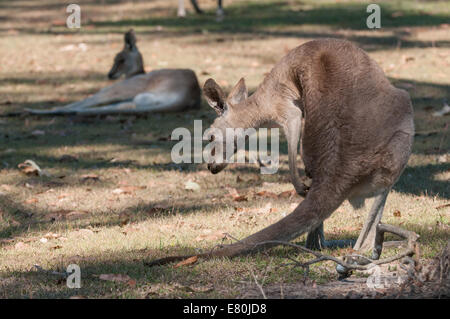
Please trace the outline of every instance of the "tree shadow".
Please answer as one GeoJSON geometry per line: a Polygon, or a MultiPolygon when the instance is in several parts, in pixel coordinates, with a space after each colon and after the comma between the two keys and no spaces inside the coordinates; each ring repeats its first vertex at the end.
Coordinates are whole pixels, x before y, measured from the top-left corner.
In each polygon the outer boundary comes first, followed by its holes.
{"type": "MultiPolygon", "coordinates": [[[[192,15],[185,19],[180,19],[176,17],[162,17],[141,19],[125,19],[117,21],[110,21],[94,22],[94,26],[101,27],[144,26],[149,27],[160,26],[173,29],[185,34],[199,33],[203,30],[220,33],[258,33],[266,28],[277,27],[288,27],[306,25],[321,25],[344,29],[361,30],[367,30],[366,20],[369,13],[366,12],[367,4],[347,3],[342,3],[312,6],[308,4],[294,6],[288,1],[279,1],[270,3],[248,2],[245,6],[238,4],[232,4],[226,7],[227,14],[223,22],[217,23],[214,18],[210,16],[192,15]]],[[[399,10],[389,3],[382,3],[381,8],[381,19],[383,28],[413,26],[435,26],[449,22],[448,14],[428,14],[412,9],[399,10]]]]}
{"type": "Polygon", "coordinates": [[[442,180],[442,181],[433,179],[435,175],[450,170],[450,163],[439,163],[435,164],[431,164],[419,166],[407,166],[404,171],[398,182],[394,185],[393,189],[396,191],[407,194],[418,196],[431,196],[429,197],[437,196],[444,199],[450,199],[450,185],[449,181],[442,180]]]}
{"type": "Polygon", "coordinates": [[[65,69],[64,72],[57,71],[53,72],[42,72],[34,73],[34,77],[30,77],[30,73],[28,72],[15,73],[12,75],[8,75],[2,74],[2,77],[0,79],[0,85],[15,85],[19,84],[38,85],[57,85],[59,86],[67,83],[71,83],[77,84],[82,82],[103,81],[108,81],[106,71],[104,73],[89,71],[84,71],[82,76],[73,73],[65,69]]]}
{"type": "MultiPolygon", "coordinates": [[[[101,34],[115,32],[123,33],[126,28],[139,27],[141,34],[148,34],[154,38],[208,33],[227,34],[235,36],[292,37],[298,38],[343,37],[359,43],[367,50],[378,50],[398,46],[400,40],[402,47],[427,47],[432,45],[436,47],[450,47],[450,41],[438,41],[432,42],[406,39],[411,31],[405,27],[432,26],[437,26],[448,23],[450,15],[444,13],[428,14],[420,10],[415,6],[393,4],[385,2],[381,4],[381,13],[382,29],[397,28],[402,30],[395,30],[394,35],[380,35],[375,32],[373,36],[365,35],[351,35],[345,36],[332,31],[322,31],[314,32],[302,26],[326,26],[334,29],[355,30],[367,30],[366,19],[370,13],[366,13],[367,3],[356,3],[316,4],[286,1],[262,2],[253,1],[244,3],[233,3],[226,6],[226,18],[219,24],[215,19],[214,14],[204,15],[190,15],[182,20],[175,16],[175,4],[173,8],[174,14],[170,16],[154,13],[162,8],[152,8],[147,11],[149,17],[141,17],[134,19],[124,19],[117,21],[95,21],[88,22],[89,27],[82,32],[88,34],[101,34]]],[[[20,29],[21,33],[40,34],[69,34],[74,32],[66,28],[52,28],[43,30],[30,27],[20,29]]],[[[43,10],[56,9],[55,4],[49,4],[50,8],[46,9],[45,3],[30,8],[34,10],[43,10]]],[[[101,8],[97,12],[95,6],[88,14],[93,17],[101,16],[101,8]]],[[[105,5],[126,2],[119,0],[115,1],[105,1],[105,5]]],[[[4,7],[14,7],[13,3],[4,7]]],[[[231,41],[239,40],[234,37],[231,41]]],[[[27,10],[31,7],[26,4],[27,10]]],[[[24,6],[19,3],[18,7],[24,6]]],[[[9,31],[5,29],[0,31],[9,31]]]]}

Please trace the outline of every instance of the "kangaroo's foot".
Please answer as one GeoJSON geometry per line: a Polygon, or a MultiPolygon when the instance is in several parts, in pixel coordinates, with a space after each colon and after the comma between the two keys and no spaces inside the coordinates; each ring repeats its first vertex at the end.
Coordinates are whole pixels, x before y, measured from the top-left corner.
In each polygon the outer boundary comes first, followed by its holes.
{"type": "Polygon", "coordinates": [[[364,251],[372,251],[371,260],[377,260],[380,258],[382,250],[382,245],[376,243],[379,242],[378,237],[381,235],[377,228],[378,224],[373,224],[370,229],[365,235],[361,233],[354,247],[355,250],[364,251]]]}
{"type": "Polygon", "coordinates": [[[307,193],[309,189],[309,186],[305,185],[306,184],[302,184],[299,186],[295,185],[296,192],[299,196],[304,197],[306,197],[307,193]]]}
{"type": "MultiPolygon", "coordinates": [[[[384,233],[378,229],[378,224],[380,223],[384,207],[389,190],[389,188],[376,197],[367,218],[359,236],[354,246],[354,250],[363,251],[372,250],[371,260],[378,260],[381,256],[383,245],[383,241],[384,233]]],[[[340,265],[336,265],[336,269],[339,274],[341,279],[349,276],[351,272],[350,270],[340,265]]]]}
{"type": "Polygon", "coordinates": [[[299,196],[306,197],[308,191],[309,191],[312,181],[311,179],[304,178],[302,179],[297,181],[293,181],[294,187],[296,191],[299,196]]]}
{"type": "Polygon", "coordinates": [[[312,231],[308,233],[305,246],[309,249],[314,250],[320,250],[324,248],[325,248],[325,243],[323,227],[323,221],[317,228],[312,231]]]}
{"type": "Polygon", "coordinates": [[[346,239],[342,240],[332,240],[326,241],[324,237],[323,227],[323,223],[314,230],[308,234],[305,247],[312,250],[320,250],[324,248],[328,248],[332,249],[339,248],[351,247],[355,244],[355,240],[346,239]]]}
{"type": "MultiPolygon", "coordinates": [[[[370,258],[373,260],[377,260],[380,258],[382,250],[384,233],[380,232],[377,227],[379,225],[374,223],[366,233],[361,233],[354,246],[355,250],[365,251],[372,250],[372,254],[370,258]]],[[[336,270],[339,275],[339,280],[343,280],[351,275],[351,271],[345,267],[340,265],[336,265],[336,270]]],[[[352,263],[361,264],[357,259],[352,263]]]]}

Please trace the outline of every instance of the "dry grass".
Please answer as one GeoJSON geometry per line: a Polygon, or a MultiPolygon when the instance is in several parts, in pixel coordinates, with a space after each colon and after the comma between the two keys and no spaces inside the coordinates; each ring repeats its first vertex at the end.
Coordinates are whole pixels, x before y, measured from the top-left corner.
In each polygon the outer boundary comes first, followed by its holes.
{"type": "MultiPolygon", "coordinates": [[[[30,117],[0,118],[0,297],[68,297],[75,294],[103,298],[160,297],[233,297],[241,295],[242,287],[253,281],[249,268],[261,278],[265,274],[265,284],[289,284],[303,279],[303,271],[279,267],[293,251],[281,247],[255,256],[203,262],[191,267],[164,267],[147,269],[141,261],[173,254],[193,252],[195,248],[207,249],[221,242],[219,232],[226,232],[241,238],[272,223],[291,211],[300,198],[282,199],[261,198],[254,193],[263,190],[277,193],[294,188],[288,183],[286,145],[282,145],[280,174],[258,178],[258,167],[250,165],[234,165],[219,175],[210,175],[204,165],[173,165],[170,159],[171,142],[163,140],[178,126],[193,128],[193,119],[203,119],[206,127],[215,115],[204,103],[201,110],[184,114],[157,114],[142,118],[115,117],[82,119],[71,117],[42,118],[30,117]],[[58,280],[32,270],[35,263],[46,269],[61,270],[71,263],[80,265],[82,272],[82,289],[71,290],[58,280]],[[50,173],[53,177],[28,177],[19,172],[16,165],[30,158],[50,173]],[[126,274],[136,280],[136,285],[101,281],[96,276],[108,273],[126,274]],[[248,202],[235,202],[228,196],[227,185],[248,196],[248,202]],[[184,190],[184,183],[189,180],[197,182],[202,189],[198,192],[184,190]],[[116,194],[115,189],[126,186],[136,186],[127,194],[116,194]],[[75,162],[60,161],[62,155],[73,155],[79,159],[75,162]],[[39,240],[49,232],[59,235],[44,243],[39,240]],[[87,174],[97,174],[98,180],[82,178],[87,174]],[[32,135],[35,130],[45,131],[45,135],[32,135]],[[238,176],[246,182],[237,182],[238,176]]],[[[369,31],[364,28],[365,6],[356,2],[308,1],[226,1],[227,15],[224,22],[216,23],[213,13],[214,1],[199,1],[210,13],[201,17],[191,15],[182,20],[176,19],[174,1],[93,1],[78,1],[82,9],[82,30],[73,32],[64,27],[65,7],[55,0],[0,2],[0,113],[5,113],[29,107],[46,107],[78,100],[109,84],[105,77],[114,55],[122,47],[122,32],[132,27],[137,31],[139,47],[144,56],[147,70],[165,67],[189,67],[196,71],[201,83],[212,76],[228,90],[243,75],[253,91],[276,61],[290,49],[313,38],[327,36],[347,38],[356,41],[380,64],[394,84],[406,88],[414,99],[416,131],[433,133],[416,137],[413,154],[408,167],[388,199],[383,220],[418,232],[421,236],[422,258],[429,259],[439,252],[449,238],[450,208],[436,209],[450,200],[448,117],[433,118],[431,112],[440,108],[442,99],[450,94],[450,28],[443,22],[449,19],[450,12],[444,1],[408,1],[382,2],[383,15],[381,31],[369,31]],[[67,45],[85,43],[88,49],[63,50],[67,45]]],[[[354,211],[345,202],[324,225],[328,238],[356,238],[364,220],[366,210],[354,211]]],[[[337,278],[331,263],[323,263],[312,268],[311,276],[320,284],[337,278]]],[[[326,252],[341,256],[345,249],[326,252]]]]}

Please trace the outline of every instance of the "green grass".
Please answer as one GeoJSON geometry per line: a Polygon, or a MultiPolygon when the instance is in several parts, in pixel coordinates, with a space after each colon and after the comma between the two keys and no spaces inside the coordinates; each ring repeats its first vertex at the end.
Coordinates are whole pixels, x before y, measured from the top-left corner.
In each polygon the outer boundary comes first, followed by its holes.
{"type": "MultiPolygon", "coordinates": [[[[191,253],[198,249],[208,249],[220,243],[220,239],[197,240],[199,236],[223,232],[242,238],[282,218],[300,199],[277,199],[261,198],[254,194],[262,190],[277,192],[294,189],[288,180],[286,145],[283,139],[280,174],[257,177],[259,170],[255,165],[232,165],[219,175],[211,175],[203,164],[176,165],[171,162],[170,152],[173,142],[161,140],[179,126],[192,128],[194,119],[202,119],[206,128],[216,115],[203,101],[201,110],[178,114],[154,114],[139,118],[114,116],[98,118],[56,117],[0,117],[0,298],[67,298],[75,294],[95,298],[218,298],[243,296],[248,287],[255,287],[251,271],[269,288],[295,284],[304,280],[304,270],[282,266],[296,251],[286,248],[277,248],[254,256],[206,261],[187,267],[145,267],[143,261],[174,254],[191,253]],[[63,271],[71,262],[80,265],[82,272],[82,289],[70,290],[59,279],[36,271],[32,265],[38,264],[45,269],[63,271]],[[19,172],[17,165],[31,158],[53,177],[28,177],[19,172]],[[136,281],[136,286],[99,280],[98,275],[108,273],[126,274],[136,281]],[[248,202],[234,202],[227,194],[226,185],[248,195],[248,202]],[[117,195],[113,191],[125,184],[141,187],[130,194],[117,195]],[[62,210],[84,212],[71,219],[55,219],[62,210]],[[201,186],[201,192],[186,191],[183,184],[190,179],[201,186]],[[62,155],[77,156],[77,162],[60,161],[62,155]],[[51,232],[59,236],[44,243],[39,240],[51,232]],[[99,181],[82,179],[85,174],[98,174],[99,181]],[[276,211],[266,214],[263,209],[269,202],[276,211]],[[45,136],[32,135],[35,130],[45,131],[45,136]],[[237,182],[238,176],[248,182],[237,182]]],[[[0,113],[19,112],[26,107],[44,108],[79,100],[111,83],[105,78],[114,56],[122,48],[122,32],[134,27],[147,70],[168,67],[189,67],[195,71],[201,84],[212,76],[228,91],[243,75],[252,92],[278,60],[295,46],[318,37],[334,37],[350,39],[366,50],[380,65],[393,83],[408,90],[413,100],[416,130],[422,134],[416,137],[409,165],[388,198],[383,220],[419,233],[423,262],[438,254],[449,239],[450,208],[435,209],[450,202],[449,117],[435,118],[430,114],[441,108],[443,98],[450,96],[450,36],[449,31],[450,9],[445,1],[382,1],[382,30],[367,30],[364,25],[366,1],[225,1],[226,17],[220,24],[214,20],[214,1],[200,2],[209,14],[178,19],[173,2],[165,1],[106,1],[106,6],[90,0],[81,3],[83,18],[81,30],[71,31],[62,26],[64,7],[58,0],[26,1],[0,1],[0,113]],[[62,51],[66,45],[85,43],[88,50],[62,51]],[[398,209],[402,216],[393,216],[398,209]]],[[[354,212],[346,201],[325,223],[326,236],[332,239],[357,238],[368,208],[354,212]]],[[[320,285],[337,279],[332,262],[312,266],[310,276],[320,285]]],[[[324,251],[337,257],[346,254],[346,249],[324,251]]],[[[299,260],[306,260],[308,256],[298,255],[299,260]]]]}

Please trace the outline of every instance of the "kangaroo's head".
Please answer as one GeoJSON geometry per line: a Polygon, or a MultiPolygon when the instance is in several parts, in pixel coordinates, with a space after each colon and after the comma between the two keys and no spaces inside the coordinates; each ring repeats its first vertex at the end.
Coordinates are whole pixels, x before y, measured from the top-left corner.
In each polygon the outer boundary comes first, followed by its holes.
{"type": "MultiPolygon", "coordinates": [[[[211,107],[215,110],[218,115],[211,126],[210,145],[211,154],[215,159],[217,151],[224,155],[217,154],[221,157],[221,161],[213,160],[207,165],[211,173],[216,174],[223,170],[227,165],[226,161],[227,159],[226,149],[227,139],[226,128],[244,128],[247,126],[246,119],[247,115],[245,111],[248,94],[244,79],[242,79],[237,83],[227,97],[218,84],[212,79],[208,79],[205,84],[203,90],[206,99],[211,107]]],[[[237,150],[236,136],[232,141],[228,141],[233,147],[233,154],[228,154],[230,158],[237,150]]]]}
{"type": "Polygon", "coordinates": [[[125,44],[123,50],[116,55],[114,59],[114,63],[111,69],[108,74],[108,79],[116,79],[123,75],[127,78],[129,78],[135,75],[145,73],[143,65],[143,58],[136,45],[136,38],[133,30],[127,31],[124,36],[124,40],[125,44]]]}

